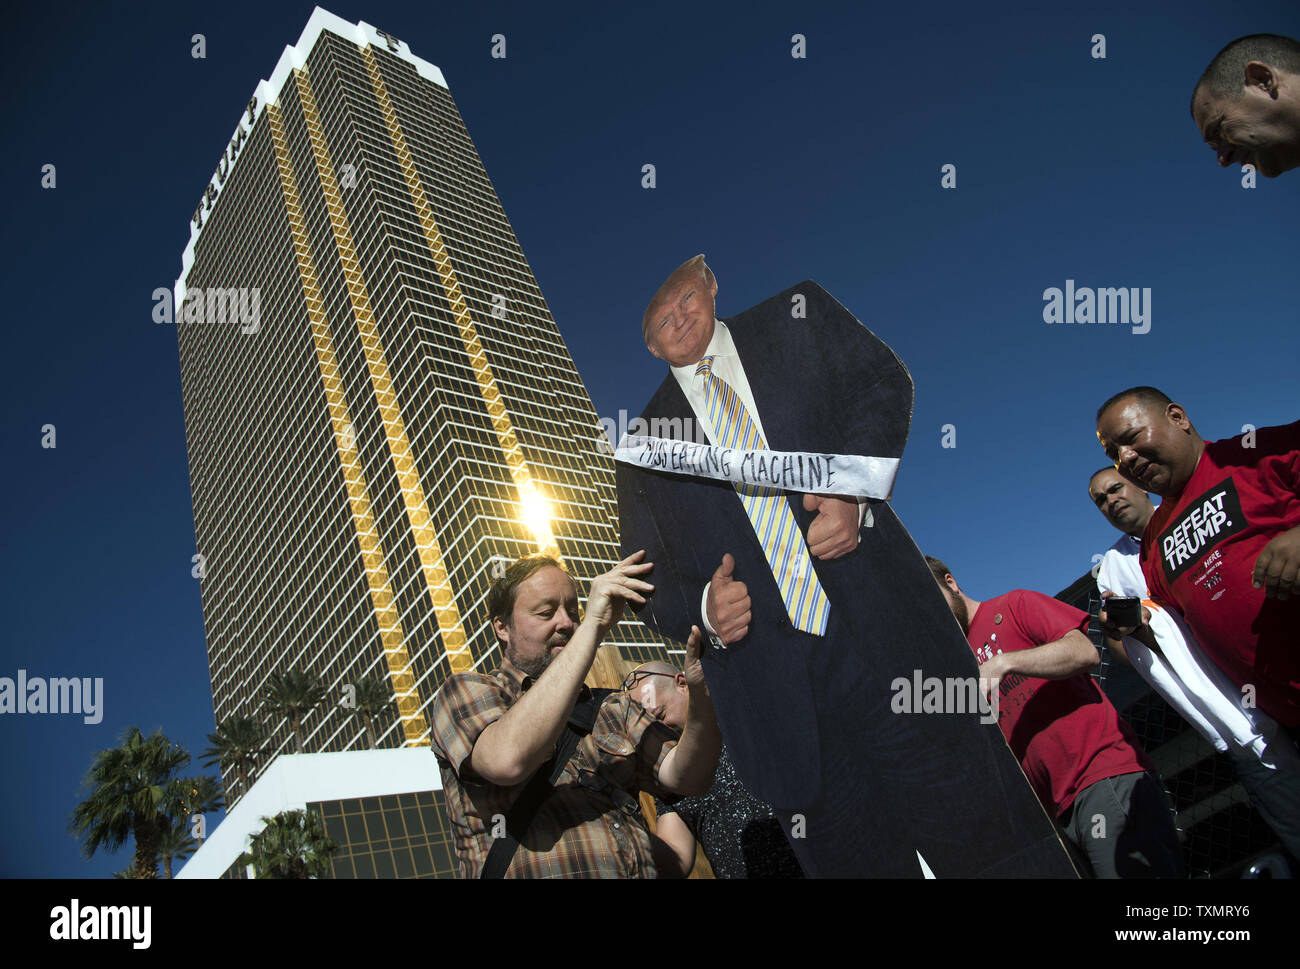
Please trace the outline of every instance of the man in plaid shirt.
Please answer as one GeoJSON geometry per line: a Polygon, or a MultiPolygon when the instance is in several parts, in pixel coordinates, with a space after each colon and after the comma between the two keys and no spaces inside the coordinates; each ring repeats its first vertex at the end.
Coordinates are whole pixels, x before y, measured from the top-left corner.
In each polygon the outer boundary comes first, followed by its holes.
{"type": "MultiPolygon", "coordinates": [[[[491,588],[487,602],[492,625],[504,653],[500,668],[488,674],[473,672],[451,676],[439,693],[432,712],[432,745],[439,764],[450,813],[461,877],[478,878],[496,837],[504,835],[505,816],[539,767],[549,761],[578,701],[590,695],[583,682],[604,636],[619,621],[625,601],[643,605],[654,586],[643,579],[652,568],[639,551],[592,581],[585,615],[580,621],[575,583],[555,560],[537,555],[516,561],[491,588]]],[[[680,740],[624,691],[605,697],[590,733],[584,736],[520,841],[505,877],[656,877],[650,836],[639,808],[638,791],[671,797],[704,793],[712,781],[721,741],[699,661],[701,633],[693,628],[687,647],[688,720],[680,740]]]]}

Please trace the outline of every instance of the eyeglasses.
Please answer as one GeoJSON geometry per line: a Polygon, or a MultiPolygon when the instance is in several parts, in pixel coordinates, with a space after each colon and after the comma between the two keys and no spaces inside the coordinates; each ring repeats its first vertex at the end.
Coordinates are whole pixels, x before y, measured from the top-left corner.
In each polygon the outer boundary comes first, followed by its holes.
{"type": "Polygon", "coordinates": [[[658,671],[642,670],[638,669],[629,674],[622,683],[622,692],[629,693],[637,687],[645,679],[652,676],[665,676],[675,679],[678,674],[672,673],[666,673],[658,671]]]}

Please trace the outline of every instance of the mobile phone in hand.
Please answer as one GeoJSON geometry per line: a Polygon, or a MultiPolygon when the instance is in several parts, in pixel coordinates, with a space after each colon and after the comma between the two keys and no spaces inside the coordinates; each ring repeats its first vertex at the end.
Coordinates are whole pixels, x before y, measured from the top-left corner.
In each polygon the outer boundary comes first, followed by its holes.
{"type": "Polygon", "coordinates": [[[1136,597],[1111,597],[1106,599],[1104,605],[1108,620],[1112,625],[1125,628],[1141,626],[1141,600],[1136,597]]]}

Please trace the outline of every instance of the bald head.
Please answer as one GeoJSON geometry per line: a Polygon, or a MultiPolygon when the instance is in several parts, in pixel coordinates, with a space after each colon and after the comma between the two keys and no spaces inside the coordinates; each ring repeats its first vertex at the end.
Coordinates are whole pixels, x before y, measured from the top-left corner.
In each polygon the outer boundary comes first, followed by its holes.
{"type": "Polygon", "coordinates": [[[696,363],[704,354],[713,335],[717,280],[700,254],[677,267],[655,293],[643,315],[643,337],[652,354],[674,366],[683,366],[696,363]]]}
{"type": "Polygon", "coordinates": [[[1193,90],[1191,113],[1206,143],[1214,150],[1222,167],[1250,164],[1264,177],[1273,177],[1300,166],[1300,43],[1286,36],[1258,33],[1240,38],[1227,45],[1211,62],[1193,90]]]}
{"type": "Polygon", "coordinates": [[[674,677],[681,672],[678,668],[667,662],[663,661],[652,661],[643,664],[637,668],[637,672],[647,672],[665,675],[670,677],[674,677]]]}
{"type": "Polygon", "coordinates": [[[1140,387],[1121,392],[1102,405],[1097,417],[1097,438],[1121,476],[1141,489],[1167,498],[1179,495],[1194,471],[1204,450],[1204,444],[1182,406],[1153,388],[1140,387]]]}
{"type": "Polygon", "coordinates": [[[1287,36],[1270,34],[1253,34],[1236,39],[1224,47],[1211,61],[1197,82],[1194,92],[1192,109],[1195,114],[1195,94],[1203,90],[1217,97],[1238,101],[1244,95],[1248,80],[1248,66],[1253,63],[1261,63],[1282,69],[1291,73],[1300,74],[1300,42],[1287,36]]]}
{"type": "Polygon", "coordinates": [[[627,689],[632,698],[642,705],[652,717],[678,729],[684,729],[689,705],[688,689],[684,674],[676,667],[664,661],[652,661],[639,666],[628,679],[633,684],[627,689]]]}
{"type": "Polygon", "coordinates": [[[1098,409],[1096,419],[1099,424],[1104,414],[1112,407],[1124,401],[1132,400],[1137,402],[1146,409],[1154,408],[1162,410],[1172,402],[1170,398],[1157,388],[1149,386],[1136,386],[1121,391],[1108,398],[1098,409]]]}

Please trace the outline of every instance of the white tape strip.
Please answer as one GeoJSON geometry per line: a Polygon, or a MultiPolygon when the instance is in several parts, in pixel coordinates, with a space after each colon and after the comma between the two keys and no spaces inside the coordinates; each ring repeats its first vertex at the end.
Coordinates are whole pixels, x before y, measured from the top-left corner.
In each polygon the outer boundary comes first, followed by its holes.
{"type": "Polygon", "coordinates": [[[883,500],[890,496],[900,463],[899,459],[851,455],[763,450],[742,450],[646,436],[626,436],[615,452],[615,460],[652,470],[728,481],[734,484],[774,488],[803,493],[847,495],[883,500]]]}

